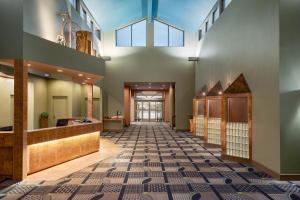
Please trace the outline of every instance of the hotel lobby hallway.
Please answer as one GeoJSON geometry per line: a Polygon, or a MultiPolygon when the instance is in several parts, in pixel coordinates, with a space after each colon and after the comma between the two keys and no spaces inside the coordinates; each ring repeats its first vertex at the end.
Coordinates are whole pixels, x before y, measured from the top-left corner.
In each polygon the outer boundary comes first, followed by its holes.
{"type": "Polygon", "coordinates": [[[192,137],[190,133],[176,132],[170,129],[167,123],[139,123],[131,126],[122,132],[116,133],[112,132],[102,133],[101,137],[109,139],[118,145],[123,150],[117,156],[99,162],[56,181],[24,181],[0,192],[0,199],[94,199],[105,199],[109,200],[120,199],[132,200],[137,199],[158,199],[191,200],[202,199],[206,200],[215,199],[237,199],[241,200],[256,199],[262,200],[267,199],[299,199],[300,193],[300,182],[280,182],[273,179],[265,173],[246,165],[235,162],[220,160],[220,148],[205,147],[201,139],[192,137]]]}

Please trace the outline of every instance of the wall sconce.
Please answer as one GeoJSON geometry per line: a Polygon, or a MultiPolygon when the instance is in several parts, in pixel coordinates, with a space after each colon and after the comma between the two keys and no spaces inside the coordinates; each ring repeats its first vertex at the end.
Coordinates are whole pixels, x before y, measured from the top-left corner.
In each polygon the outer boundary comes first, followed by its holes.
{"type": "Polygon", "coordinates": [[[199,57],[188,57],[188,61],[193,61],[198,62],[199,61],[199,57]]]}

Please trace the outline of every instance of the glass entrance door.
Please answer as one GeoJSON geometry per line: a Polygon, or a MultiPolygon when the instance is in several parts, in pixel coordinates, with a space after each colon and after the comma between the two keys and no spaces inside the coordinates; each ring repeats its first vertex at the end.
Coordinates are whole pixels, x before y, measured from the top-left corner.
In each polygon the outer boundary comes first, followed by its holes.
{"type": "Polygon", "coordinates": [[[150,121],[154,122],[159,121],[163,121],[163,101],[136,101],[136,111],[135,109],[136,117],[136,121],[150,121]]]}
{"type": "Polygon", "coordinates": [[[163,102],[156,102],[156,117],[157,121],[163,121],[163,102]]]}
{"type": "Polygon", "coordinates": [[[142,121],[149,121],[149,117],[150,109],[149,111],[150,105],[149,107],[149,102],[142,102],[143,104],[143,108],[142,121]]]}
{"type": "Polygon", "coordinates": [[[152,121],[156,121],[156,102],[149,102],[150,104],[150,119],[148,120],[152,121]]]}

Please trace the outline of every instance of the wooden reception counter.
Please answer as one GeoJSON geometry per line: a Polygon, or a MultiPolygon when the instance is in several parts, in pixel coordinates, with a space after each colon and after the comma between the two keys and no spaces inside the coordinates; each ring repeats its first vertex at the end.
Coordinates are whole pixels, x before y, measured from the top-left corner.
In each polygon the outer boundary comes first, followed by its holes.
{"type": "Polygon", "coordinates": [[[102,124],[101,122],[92,122],[94,123],[81,124],[62,127],[57,127],[28,131],[28,175],[42,170],[65,162],[70,160],[90,154],[99,151],[99,144],[100,132],[102,124]]]}
{"type": "Polygon", "coordinates": [[[13,132],[0,132],[0,173],[0,177],[10,177],[13,171],[12,164],[13,166],[13,152],[14,136],[13,132]]]}

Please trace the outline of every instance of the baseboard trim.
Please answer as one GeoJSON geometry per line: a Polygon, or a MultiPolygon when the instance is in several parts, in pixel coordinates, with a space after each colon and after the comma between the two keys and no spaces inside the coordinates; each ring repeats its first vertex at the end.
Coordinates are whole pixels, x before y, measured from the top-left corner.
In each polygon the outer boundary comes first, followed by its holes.
{"type": "Polygon", "coordinates": [[[252,162],[251,162],[254,167],[265,172],[274,178],[282,181],[299,181],[300,179],[300,174],[282,174],[278,173],[273,170],[272,170],[260,163],[256,161],[252,160],[252,162]]]}
{"type": "Polygon", "coordinates": [[[274,178],[280,180],[280,174],[276,172],[275,171],[270,169],[262,164],[256,161],[252,160],[251,163],[254,167],[265,172],[274,178]]]}

